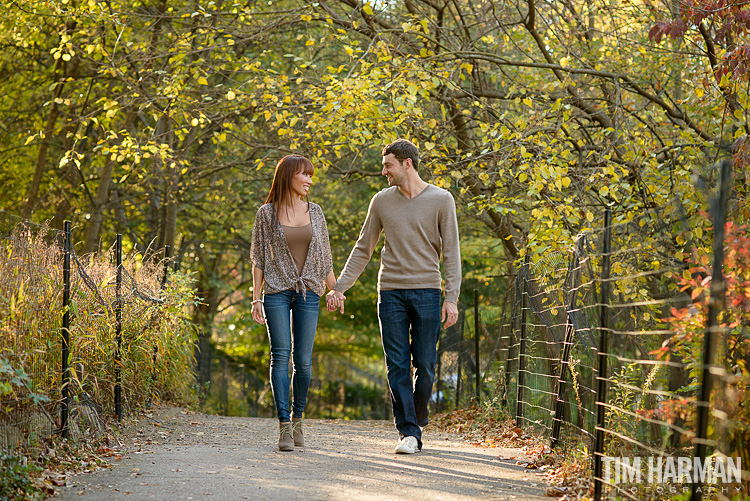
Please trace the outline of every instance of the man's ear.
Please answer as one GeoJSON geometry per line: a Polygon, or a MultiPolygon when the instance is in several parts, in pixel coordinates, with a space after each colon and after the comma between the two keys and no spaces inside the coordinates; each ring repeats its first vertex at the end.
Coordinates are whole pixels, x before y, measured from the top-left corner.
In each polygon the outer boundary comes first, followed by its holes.
{"type": "Polygon", "coordinates": [[[408,165],[409,167],[413,168],[413,164],[411,158],[405,158],[403,162],[405,167],[408,165]],[[408,161],[408,164],[407,163],[408,161]]]}

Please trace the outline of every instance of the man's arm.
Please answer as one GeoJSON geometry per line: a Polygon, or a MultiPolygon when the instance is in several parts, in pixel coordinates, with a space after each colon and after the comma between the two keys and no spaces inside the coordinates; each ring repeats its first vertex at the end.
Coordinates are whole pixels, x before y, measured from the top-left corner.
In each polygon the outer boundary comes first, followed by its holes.
{"type": "Polygon", "coordinates": [[[461,258],[458,227],[455,202],[451,194],[447,192],[446,201],[440,212],[439,227],[442,244],[443,264],[445,279],[445,298],[442,308],[441,320],[446,328],[456,323],[458,316],[457,304],[461,283],[461,258]]]}
{"type": "Polygon", "coordinates": [[[364,270],[371,257],[382,231],[382,225],[377,208],[377,199],[378,195],[375,195],[370,203],[365,221],[363,225],[358,239],[354,247],[351,252],[334,288],[334,290],[342,294],[352,286],[364,270]]]}

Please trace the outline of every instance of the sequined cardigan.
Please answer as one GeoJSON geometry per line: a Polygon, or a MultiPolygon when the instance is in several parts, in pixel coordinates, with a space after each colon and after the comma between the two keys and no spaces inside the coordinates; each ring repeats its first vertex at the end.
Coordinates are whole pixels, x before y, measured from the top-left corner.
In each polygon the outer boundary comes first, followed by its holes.
{"type": "Polygon", "coordinates": [[[309,207],[312,229],[312,235],[305,262],[301,274],[298,272],[287,243],[282,227],[279,223],[273,204],[264,204],[258,209],[253,228],[250,254],[252,263],[264,273],[264,294],[271,294],[291,289],[297,292],[309,290],[320,296],[325,295],[325,279],[332,269],[332,259],[328,232],[325,217],[320,206],[314,203],[309,203],[309,207]]]}

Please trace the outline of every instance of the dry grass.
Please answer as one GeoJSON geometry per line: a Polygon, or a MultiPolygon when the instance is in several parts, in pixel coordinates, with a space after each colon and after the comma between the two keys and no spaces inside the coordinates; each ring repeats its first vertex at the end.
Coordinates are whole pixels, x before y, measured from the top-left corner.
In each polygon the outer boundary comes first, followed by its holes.
{"type": "MultiPolygon", "coordinates": [[[[192,398],[192,364],[195,330],[189,321],[188,308],[194,301],[189,281],[183,275],[173,274],[165,288],[160,287],[164,264],[154,261],[142,263],[132,255],[123,259],[121,366],[116,363],[117,339],[115,325],[117,271],[110,253],[71,259],[70,350],[69,364],[73,368],[71,394],[75,405],[89,405],[105,416],[113,413],[116,368],[120,367],[125,409],[138,409],[154,398],[184,403],[192,398]]],[[[31,231],[19,225],[10,236],[0,240],[0,359],[6,369],[0,372],[0,404],[3,410],[0,428],[13,426],[29,442],[29,433],[46,434],[32,428],[31,418],[40,413],[52,420],[48,425],[59,427],[59,404],[61,399],[63,262],[59,234],[41,227],[31,231]]]]}

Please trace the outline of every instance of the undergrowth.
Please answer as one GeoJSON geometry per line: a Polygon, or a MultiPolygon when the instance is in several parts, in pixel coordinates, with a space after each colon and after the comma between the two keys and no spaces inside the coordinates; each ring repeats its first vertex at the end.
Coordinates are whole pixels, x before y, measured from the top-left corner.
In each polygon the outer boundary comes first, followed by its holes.
{"type": "Polygon", "coordinates": [[[63,256],[57,235],[50,230],[31,231],[21,226],[0,241],[0,448],[4,448],[0,484],[14,491],[0,492],[0,499],[32,499],[49,494],[64,478],[66,472],[97,468],[104,464],[101,457],[109,451],[112,429],[108,427],[114,415],[115,385],[119,378],[122,388],[122,402],[125,413],[133,413],[161,401],[189,406],[195,399],[192,369],[196,332],[189,316],[189,308],[194,302],[191,280],[183,274],[170,273],[166,284],[162,281],[166,263],[155,260],[143,260],[133,253],[123,257],[119,304],[113,251],[71,259],[70,322],[69,440],[60,437],[62,380],[63,256]],[[118,303],[121,309],[119,334],[117,329],[118,303]],[[120,342],[118,363],[118,333],[120,342]]]}

